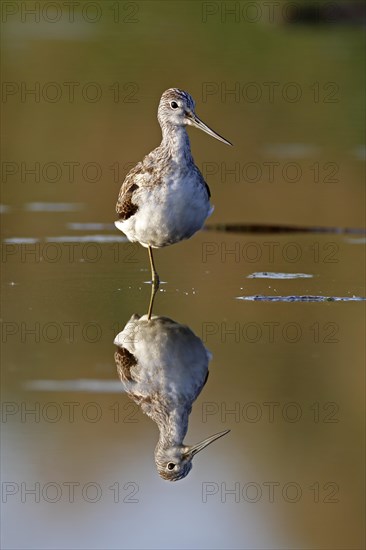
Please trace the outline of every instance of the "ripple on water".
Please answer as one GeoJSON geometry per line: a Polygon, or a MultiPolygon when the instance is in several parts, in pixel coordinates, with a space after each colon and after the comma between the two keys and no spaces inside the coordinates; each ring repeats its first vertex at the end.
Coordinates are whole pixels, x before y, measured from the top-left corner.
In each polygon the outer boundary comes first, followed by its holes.
{"type": "Polygon", "coordinates": [[[98,234],[94,235],[77,235],[57,236],[47,237],[43,240],[35,238],[29,237],[13,237],[2,240],[6,244],[32,244],[44,242],[47,243],[63,243],[67,242],[78,243],[101,243],[129,242],[126,236],[116,234],[112,235],[101,235],[98,234]]]}
{"type": "Polygon", "coordinates": [[[247,276],[247,278],[251,278],[272,279],[284,279],[288,280],[288,279],[311,278],[315,276],[313,274],[295,273],[289,273],[269,272],[256,272],[247,276]]]}
{"type": "Polygon", "coordinates": [[[95,222],[85,223],[71,222],[66,224],[67,229],[69,229],[75,231],[83,231],[110,230],[115,229],[114,224],[100,223],[93,223],[95,222]]]}
{"type": "Polygon", "coordinates": [[[362,238],[349,238],[345,239],[345,242],[349,244],[366,244],[366,238],[364,237],[360,237],[362,238]]]}
{"type": "Polygon", "coordinates": [[[127,237],[120,235],[116,234],[112,235],[103,235],[98,234],[94,235],[74,235],[46,237],[45,242],[72,242],[79,243],[88,242],[103,243],[124,242],[128,242],[127,237]]]}
{"type": "Polygon", "coordinates": [[[105,393],[123,393],[123,388],[119,380],[78,379],[72,380],[62,380],[40,379],[38,380],[31,380],[25,381],[21,386],[28,391],[41,391],[52,392],[67,391],[105,393]]]}
{"type": "Polygon", "coordinates": [[[5,244],[32,244],[39,243],[40,239],[29,237],[10,237],[12,238],[7,238],[3,240],[4,245],[5,244]]]}
{"type": "Polygon", "coordinates": [[[366,297],[360,297],[356,296],[348,297],[318,296],[307,295],[303,296],[272,296],[257,295],[253,296],[239,296],[235,298],[239,300],[249,301],[284,302],[322,302],[357,301],[365,301],[366,297]]]}
{"type": "Polygon", "coordinates": [[[63,212],[78,211],[84,208],[84,203],[63,203],[59,202],[55,203],[41,202],[31,202],[25,204],[24,207],[25,210],[33,212],[63,212]]]}

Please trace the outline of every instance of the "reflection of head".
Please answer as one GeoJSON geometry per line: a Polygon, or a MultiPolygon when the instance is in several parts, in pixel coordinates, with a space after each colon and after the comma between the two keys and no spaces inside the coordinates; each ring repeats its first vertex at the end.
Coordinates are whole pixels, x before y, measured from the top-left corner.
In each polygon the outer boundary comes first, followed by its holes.
{"type": "Polygon", "coordinates": [[[165,449],[161,447],[160,440],[155,451],[155,460],[159,474],[164,480],[175,481],[185,478],[192,468],[192,460],[195,455],[209,445],[230,431],[231,430],[225,430],[225,431],[218,433],[193,446],[187,446],[183,445],[177,446],[172,446],[165,449]]]}
{"type": "Polygon", "coordinates": [[[180,446],[171,447],[165,450],[159,449],[159,445],[158,443],[155,453],[155,461],[159,475],[164,479],[170,481],[176,481],[186,477],[192,468],[192,457],[188,457],[185,453],[188,447],[180,446]]]}

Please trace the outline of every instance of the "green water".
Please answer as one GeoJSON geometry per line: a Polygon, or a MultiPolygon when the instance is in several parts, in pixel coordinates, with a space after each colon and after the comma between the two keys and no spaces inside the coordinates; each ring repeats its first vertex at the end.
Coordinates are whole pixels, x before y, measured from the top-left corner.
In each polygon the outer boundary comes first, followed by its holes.
{"type": "Polygon", "coordinates": [[[317,296],[350,298],[364,296],[364,233],[245,233],[214,230],[221,225],[285,225],[362,229],[364,225],[364,122],[363,28],[338,25],[287,25],[278,14],[273,22],[264,15],[251,24],[241,2],[239,15],[226,15],[220,2],[108,2],[80,3],[72,23],[63,3],[59,12],[42,1],[35,17],[22,12],[21,3],[11,2],[2,24],[3,80],[2,291],[2,383],[3,393],[2,438],[3,519],[2,542],[3,548],[272,548],[361,548],[364,543],[364,302],[266,302],[237,299],[250,296],[317,296]],[[192,444],[226,428],[231,433],[197,457],[188,478],[172,485],[157,477],[153,457],[158,429],[121,391],[113,358],[113,339],[134,312],[146,313],[150,294],[147,250],[127,243],[114,227],[114,207],[120,184],[129,168],[160,142],[156,111],[160,93],[171,86],[184,88],[194,96],[199,117],[235,144],[231,149],[197,131],[189,131],[194,158],[209,183],[215,208],[208,230],[181,244],[158,251],[155,257],[162,284],[156,298],[155,312],[190,326],[213,354],[208,382],[192,409],[187,440],[192,444]],[[262,272],[308,274],[309,278],[277,279],[249,277],[262,272]]]}

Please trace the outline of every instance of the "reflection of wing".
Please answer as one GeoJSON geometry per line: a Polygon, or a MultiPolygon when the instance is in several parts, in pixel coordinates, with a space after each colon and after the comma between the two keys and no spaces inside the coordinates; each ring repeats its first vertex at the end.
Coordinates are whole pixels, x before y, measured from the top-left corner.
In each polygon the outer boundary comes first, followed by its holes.
{"type": "Polygon", "coordinates": [[[142,409],[145,414],[151,416],[152,404],[151,396],[142,394],[139,390],[139,387],[136,380],[133,376],[131,369],[137,365],[137,361],[133,354],[129,352],[126,348],[118,347],[118,350],[116,351],[114,356],[119,377],[124,387],[126,392],[142,409]]]}
{"type": "Polygon", "coordinates": [[[116,337],[114,342],[117,347],[115,355],[115,360],[119,377],[127,394],[141,407],[144,413],[152,417],[162,411],[172,411],[181,406],[189,413],[194,402],[202,390],[208,379],[208,363],[211,356],[204,346],[201,339],[194,334],[189,327],[180,324],[168,318],[153,316],[149,322],[146,316],[140,317],[135,313],[124,328],[116,337]]]}

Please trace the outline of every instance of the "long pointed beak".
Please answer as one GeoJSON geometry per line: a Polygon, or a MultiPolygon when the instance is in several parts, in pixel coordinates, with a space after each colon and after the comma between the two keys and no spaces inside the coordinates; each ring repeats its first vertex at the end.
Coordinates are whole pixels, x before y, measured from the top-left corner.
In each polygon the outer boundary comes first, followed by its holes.
{"type": "Polygon", "coordinates": [[[224,431],[214,435],[195,445],[188,448],[187,452],[185,454],[191,458],[196,454],[215,441],[230,432],[230,430],[226,430],[224,431]]]}
{"type": "Polygon", "coordinates": [[[187,115],[187,120],[189,124],[205,132],[220,141],[228,145],[232,146],[233,144],[224,138],[216,132],[210,128],[196,115],[193,113],[189,113],[191,114],[187,115]]]}

